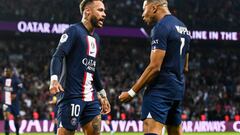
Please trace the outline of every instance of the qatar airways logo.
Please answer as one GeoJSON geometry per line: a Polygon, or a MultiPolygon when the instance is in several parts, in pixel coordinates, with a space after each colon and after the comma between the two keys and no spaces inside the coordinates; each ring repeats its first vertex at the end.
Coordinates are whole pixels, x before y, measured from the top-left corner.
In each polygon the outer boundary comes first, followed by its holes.
{"type": "Polygon", "coordinates": [[[64,32],[69,26],[69,24],[56,24],[58,23],[51,24],[47,22],[32,22],[20,21],[19,23],[18,21],[17,27],[18,31],[22,32],[23,33],[27,32],[38,33],[47,33],[47,34],[51,33],[56,34],[54,33],[59,34],[60,34],[64,32]]]}
{"type": "Polygon", "coordinates": [[[13,88],[11,87],[5,86],[4,89],[5,91],[12,92],[13,90],[13,88]]]}
{"type": "Polygon", "coordinates": [[[83,65],[85,65],[87,69],[94,72],[95,70],[96,64],[96,60],[85,58],[82,60],[83,65]]]}
{"type": "MultiPolygon", "coordinates": [[[[184,132],[239,132],[240,134],[240,121],[231,122],[219,121],[183,121],[182,126],[184,132]]],[[[32,120],[26,121],[28,120],[22,120],[20,126],[20,133],[22,133],[27,132],[25,133],[34,132],[53,132],[54,127],[54,123],[51,121],[45,120],[41,121],[37,120],[32,120]]],[[[129,120],[130,121],[118,120],[112,120],[111,122],[113,130],[115,131],[122,132],[143,132],[143,122],[141,121],[129,120]]],[[[105,132],[109,132],[111,131],[109,126],[106,122],[102,121],[101,127],[101,131],[105,132]]],[[[13,120],[10,120],[10,130],[15,132],[16,131],[13,120]]],[[[0,121],[0,127],[4,127],[4,121],[0,121]]],[[[3,132],[3,128],[0,128],[0,133],[3,132]]],[[[82,129],[78,129],[79,132],[82,129]]]]}

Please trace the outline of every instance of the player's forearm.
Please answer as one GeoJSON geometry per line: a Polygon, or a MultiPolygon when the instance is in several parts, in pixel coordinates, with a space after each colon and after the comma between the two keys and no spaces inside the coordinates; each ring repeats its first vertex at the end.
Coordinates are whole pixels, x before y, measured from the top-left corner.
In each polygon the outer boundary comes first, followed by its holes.
{"type": "Polygon", "coordinates": [[[94,85],[96,89],[98,92],[102,90],[103,88],[100,77],[98,70],[96,69],[94,76],[94,85]]]}
{"type": "Polygon", "coordinates": [[[187,53],[185,57],[184,71],[184,73],[187,73],[189,70],[189,66],[188,62],[189,60],[189,53],[187,53]]]}
{"type": "Polygon", "coordinates": [[[145,70],[141,76],[132,88],[136,93],[140,91],[144,86],[150,82],[156,77],[158,72],[160,72],[160,70],[159,66],[155,66],[149,65],[145,70]]]}
{"type": "Polygon", "coordinates": [[[58,77],[53,80],[58,80],[60,76],[61,72],[62,63],[62,59],[60,57],[54,56],[53,57],[51,61],[50,70],[51,78],[54,76],[58,77]]]}

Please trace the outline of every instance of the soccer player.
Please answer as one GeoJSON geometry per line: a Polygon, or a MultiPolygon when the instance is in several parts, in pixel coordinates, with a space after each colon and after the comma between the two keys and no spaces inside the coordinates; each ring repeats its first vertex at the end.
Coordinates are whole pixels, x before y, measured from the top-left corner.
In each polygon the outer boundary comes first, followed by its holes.
{"type": "Polygon", "coordinates": [[[109,126],[110,130],[111,133],[109,134],[114,135],[114,131],[115,132],[112,127],[111,120],[111,116],[110,116],[106,114],[102,114],[101,117],[102,120],[109,126]]]}
{"type": "Polygon", "coordinates": [[[98,35],[94,31],[95,28],[102,28],[106,16],[105,11],[105,7],[102,0],[83,0],[80,4],[80,11],[82,15],[82,19],[81,22],[70,26],[62,35],[58,46],[53,56],[51,63],[51,75],[50,90],[51,94],[58,94],[57,96],[58,115],[57,113],[58,121],[58,135],[71,135],[75,134],[75,130],[77,129],[79,122],[81,126],[85,135],[100,135],[101,119],[100,113],[110,113],[110,105],[106,95],[106,91],[104,90],[102,86],[97,68],[97,64],[96,59],[98,55],[100,46],[100,40],[98,35]]]}
{"type": "Polygon", "coordinates": [[[16,135],[19,135],[19,116],[20,118],[19,111],[19,96],[20,92],[23,88],[23,85],[18,77],[14,75],[13,74],[12,70],[9,68],[5,68],[4,70],[3,77],[0,78],[0,85],[2,89],[3,93],[3,113],[4,117],[5,125],[4,124],[5,135],[9,135],[10,131],[9,122],[9,116],[12,114],[14,117],[14,123],[16,130],[16,135]]]}
{"type": "Polygon", "coordinates": [[[143,99],[142,110],[142,114],[141,118],[144,122],[144,131],[145,135],[161,135],[162,129],[165,125],[169,135],[182,135],[181,124],[181,113],[182,101],[184,93],[184,72],[188,70],[188,66],[189,48],[190,38],[189,33],[185,25],[179,20],[171,14],[168,8],[168,4],[167,0],[145,0],[143,6],[143,12],[142,16],[144,21],[149,25],[154,25],[154,26],[151,32],[151,49],[150,62],[141,76],[138,80],[128,92],[122,92],[119,98],[121,102],[127,102],[133,99],[133,98],[143,87],[147,85],[147,89],[145,91],[143,99]]]}
{"type": "Polygon", "coordinates": [[[51,114],[51,118],[54,124],[54,135],[57,135],[57,116],[56,118],[57,110],[57,106],[56,105],[57,101],[57,97],[55,96],[56,95],[52,96],[51,100],[47,103],[50,105],[51,105],[53,110],[52,110],[51,114]]]}

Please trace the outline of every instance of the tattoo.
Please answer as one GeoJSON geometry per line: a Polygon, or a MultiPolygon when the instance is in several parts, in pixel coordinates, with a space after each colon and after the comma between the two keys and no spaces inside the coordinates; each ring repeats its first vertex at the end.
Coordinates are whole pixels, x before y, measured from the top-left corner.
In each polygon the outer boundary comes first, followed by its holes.
{"type": "Polygon", "coordinates": [[[101,116],[99,115],[95,117],[92,122],[92,126],[94,134],[95,135],[100,135],[101,125],[101,116]]]}

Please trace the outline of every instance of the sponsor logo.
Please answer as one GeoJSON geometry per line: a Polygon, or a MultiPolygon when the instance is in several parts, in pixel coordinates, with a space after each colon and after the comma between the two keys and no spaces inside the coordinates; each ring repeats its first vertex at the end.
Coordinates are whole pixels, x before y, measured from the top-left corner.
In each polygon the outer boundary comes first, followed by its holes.
{"type": "MultiPolygon", "coordinates": [[[[182,127],[184,132],[234,132],[240,132],[240,121],[231,122],[219,121],[183,121],[182,123],[182,127]]],[[[41,121],[37,120],[22,120],[20,126],[20,133],[43,132],[53,132],[54,128],[54,124],[52,121],[46,120],[41,121]]],[[[143,132],[143,122],[139,120],[140,121],[131,120],[127,121],[121,120],[112,120],[111,122],[113,130],[115,131],[122,132],[143,132]]],[[[108,125],[103,121],[102,120],[101,128],[103,132],[109,132],[111,131],[108,125]]],[[[16,130],[14,124],[14,120],[10,120],[9,122],[10,128],[11,131],[15,132],[16,130]]],[[[4,121],[0,121],[0,126],[3,127],[4,123],[4,121]]],[[[78,123],[77,118],[73,123],[79,124],[78,123]]],[[[1,129],[0,127],[0,132],[4,132],[2,127],[1,129]]],[[[60,128],[61,126],[61,121],[60,123],[60,128]]]]}
{"type": "Polygon", "coordinates": [[[7,91],[12,92],[13,91],[13,87],[11,87],[5,86],[4,89],[4,91],[7,91]]]}
{"type": "Polygon", "coordinates": [[[85,58],[82,60],[83,65],[85,65],[87,69],[91,71],[95,71],[96,64],[96,60],[85,58]]]}

